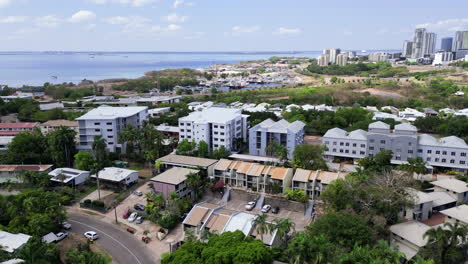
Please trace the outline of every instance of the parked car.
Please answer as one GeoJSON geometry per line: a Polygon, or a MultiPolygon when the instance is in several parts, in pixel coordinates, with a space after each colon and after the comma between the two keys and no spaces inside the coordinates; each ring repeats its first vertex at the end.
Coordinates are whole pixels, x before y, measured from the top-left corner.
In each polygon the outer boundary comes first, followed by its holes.
{"type": "Polygon", "coordinates": [[[266,213],[268,213],[270,211],[271,207],[270,205],[264,205],[261,210],[261,212],[266,213]]]}
{"type": "Polygon", "coordinates": [[[136,212],[134,212],[129,216],[128,221],[130,222],[134,222],[138,216],[138,213],[136,212]]]}
{"type": "Polygon", "coordinates": [[[254,201],[252,201],[248,203],[245,207],[245,209],[249,211],[253,210],[254,206],[255,208],[256,202],[254,201]]]}
{"type": "Polygon", "coordinates": [[[71,224],[65,221],[65,222],[62,223],[62,227],[66,230],[70,230],[72,226],[71,224]]]}
{"type": "Polygon", "coordinates": [[[84,236],[88,239],[92,241],[96,240],[97,238],[98,240],[98,236],[96,232],[92,231],[88,231],[84,233],[84,236]]]}
{"type": "Polygon", "coordinates": [[[145,206],[142,204],[135,204],[134,207],[134,209],[141,211],[144,211],[145,210],[145,206]]]}
{"type": "Polygon", "coordinates": [[[142,196],[143,194],[141,191],[137,190],[132,193],[135,194],[137,196],[142,196]]]}
{"type": "Polygon", "coordinates": [[[272,212],[273,214],[277,214],[279,212],[280,208],[277,206],[272,208],[272,212]]]}
{"type": "Polygon", "coordinates": [[[129,210],[125,211],[122,217],[125,219],[128,219],[131,213],[131,212],[132,211],[129,210]]]}
{"type": "Polygon", "coordinates": [[[135,221],[136,224],[140,224],[143,223],[144,220],[142,216],[138,216],[136,220],[135,221]]]}
{"type": "Polygon", "coordinates": [[[66,232],[60,232],[56,234],[57,238],[56,242],[58,242],[66,238],[67,236],[68,238],[68,233],[66,232]]]}

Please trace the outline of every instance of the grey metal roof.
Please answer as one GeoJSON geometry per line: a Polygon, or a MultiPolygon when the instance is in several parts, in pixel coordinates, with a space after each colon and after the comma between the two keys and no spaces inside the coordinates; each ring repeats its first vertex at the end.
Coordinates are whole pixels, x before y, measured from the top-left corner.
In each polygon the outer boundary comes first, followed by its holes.
{"type": "Polygon", "coordinates": [[[412,131],[417,132],[417,128],[414,126],[408,123],[402,123],[400,124],[399,124],[395,126],[395,130],[412,131]]]}
{"type": "Polygon", "coordinates": [[[293,123],[289,123],[289,122],[283,119],[276,122],[275,122],[271,119],[266,119],[266,120],[253,127],[254,129],[258,126],[265,128],[270,132],[286,133],[288,129],[294,132],[297,132],[301,130],[305,127],[305,123],[304,123],[300,121],[294,121],[293,123]]]}
{"type": "Polygon", "coordinates": [[[438,140],[434,137],[427,134],[420,134],[418,138],[418,144],[425,145],[438,145],[438,140]]]}
{"type": "Polygon", "coordinates": [[[354,139],[366,140],[367,138],[367,131],[361,130],[363,129],[358,129],[353,131],[348,134],[348,137],[354,139]]]}
{"type": "Polygon", "coordinates": [[[347,136],[347,132],[345,130],[338,128],[332,128],[327,131],[323,137],[329,137],[334,138],[339,137],[337,138],[345,137],[347,136]]]}
{"type": "Polygon", "coordinates": [[[439,140],[440,144],[444,146],[455,147],[468,147],[468,146],[464,140],[458,137],[454,136],[450,136],[442,138],[439,140]]]}
{"type": "Polygon", "coordinates": [[[390,125],[387,124],[381,121],[379,121],[372,123],[369,125],[369,130],[370,128],[385,129],[390,129],[390,125]]]}

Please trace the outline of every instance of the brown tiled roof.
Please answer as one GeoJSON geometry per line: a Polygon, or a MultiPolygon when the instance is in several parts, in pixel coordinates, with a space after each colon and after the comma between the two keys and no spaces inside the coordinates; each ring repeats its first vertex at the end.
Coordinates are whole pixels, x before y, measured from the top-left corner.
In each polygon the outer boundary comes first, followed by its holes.
{"type": "Polygon", "coordinates": [[[237,161],[232,161],[228,168],[229,169],[237,169],[241,162],[237,161]]]}
{"type": "Polygon", "coordinates": [[[249,171],[250,167],[254,165],[253,163],[243,162],[242,163],[239,167],[237,171],[239,173],[245,174],[249,171]]]}
{"type": "Polygon", "coordinates": [[[315,171],[307,170],[299,168],[297,168],[293,178],[293,181],[306,182],[308,182],[312,174],[315,174],[315,171]]]}
{"type": "Polygon", "coordinates": [[[185,166],[189,166],[198,167],[196,166],[204,167],[208,167],[218,162],[218,160],[202,158],[187,156],[171,154],[160,158],[159,160],[165,163],[176,164],[177,164],[185,166]]]}
{"type": "Polygon", "coordinates": [[[31,129],[36,127],[40,124],[36,122],[19,122],[17,123],[0,123],[0,129],[31,129]]]}
{"type": "Polygon", "coordinates": [[[223,159],[219,160],[219,161],[215,167],[215,170],[226,171],[230,167],[233,162],[233,161],[225,159],[223,159]]]}
{"type": "Polygon", "coordinates": [[[207,224],[206,227],[212,232],[216,231],[219,233],[221,233],[224,228],[229,220],[230,216],[231,215],[214,215],[209,219],[207,224]]]}
{"type": "Polygon", "coordinates": [[[290,168],[273,167],[272,168],[269,173],[270,174],[272,179],[283,180],[285,176],[289,169],[290,168]]]}
{"type": "Polygon", "coordinates": [[[193,208],[190,213],[184,221],[184,224],[192,226],[197,226],[206,221],[207,216],[208,217],[209,213],[211,210],[210,209],[196,206],[196,207],[193,208]]]}
{"type": "Polygon", "coordinates": [[[268,173],[268,172],[271,167],[272,166],[265,166],[263,170],[262,169],[262,174],[264,174],[268,173]]]}
{"type": "Polygon", "coordinates": [[[41,124],[41,126],[45,126],[58,127],[62,126],[67,127],[78,127],[78,123],[77,121],[61,120],[50,120],[41,124]]]}
{"type": "Polygon", "coordinates": [[[257,176],[261,176],[263,169],[264,171],[265,166],[263,165],[257,164],[253,164],[250,168],[250,169],[247,173],[247,175],[257,176]]]}
{"type": "Polygon", "coordinates": [[[317,180],[319,180],[322,182],[320,183],[329,184],[335,180],[339,178],[343,178],[339,175],[340,173],[338,172],[320,171],[317,177],[317,180]]]}

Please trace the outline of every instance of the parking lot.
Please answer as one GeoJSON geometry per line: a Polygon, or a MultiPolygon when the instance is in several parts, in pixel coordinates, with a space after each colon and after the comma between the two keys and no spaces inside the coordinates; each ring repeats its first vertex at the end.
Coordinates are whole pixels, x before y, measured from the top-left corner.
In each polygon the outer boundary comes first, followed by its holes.
{"type": "MultiPolygon", "coordinates": [[[[281,208],[277,214],[272,214],[271,210],[266,214],[269,216],[268,219],[270,222],[276,218],[288,218],[294,222],[296,231],[301,231],[305,230],[305,227],[309,224],[311,220],[304,217],[304,212],[298,212],[289,210],[285,208],[281,208]]],[[[246,201],[240,200],[230,200],[225,206],[225,208],[236,211],[240,211],[249,213],[254,214],[260,214],[262,213],[260,209],[255,209],[248,211],[245,209],[246,201]]],[[[220,200],[215,198],[215,199],[209,202],[222,205],[224,203],[220,200]]]]}

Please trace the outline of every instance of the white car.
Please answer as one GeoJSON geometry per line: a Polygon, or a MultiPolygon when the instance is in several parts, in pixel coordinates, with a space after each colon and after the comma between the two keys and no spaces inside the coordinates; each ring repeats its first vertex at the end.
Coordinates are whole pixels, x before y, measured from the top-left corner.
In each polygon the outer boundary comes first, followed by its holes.
{"type": "Polygon", "coordinates": [[[138,213],[136,212],[134,212],[129,216],[128,221],[130,222],[134,222],[138,216],[138,213]]]}
{"type": "Polygon", "coordinates": [[[253,210],[254,206],[255,208],[256,202],[254,201],[252,201],[248,203],[245,207],[245,209],[249,211],[253,210]]]}
{"type": "Polygon", "coordinates": [[[135,193],[134,194],[137,196],[142,196],[143,194],[141,191],[137,190],[133,192],[135,193]]]}
{"type": "Polygon", "coordinates": [[[144,220],[142,216],[138,216],[135,221],[136,224],[140,224],[143,223],[144,220]]]}
{"type": "Polygon", "coordinates": [[[71,229],[72,225],[69,223],[65,221],[65,222],[62,223],[62,227],[67,230],[71,229]]]}
{"type": "Polygon", "coordinates": [[[93,241],[99,238],[98,237],[98,236],[96,232],[92,231],[88,231],[84,233],[84,236],[90,240],[93,241]]]}
{"type": "Polygon", "coordinates": [[[68,233],[66,232],[60,232],[56,234],[57,238],[56,242],[58,242],[66,238],[67,236],[68,238],[68,233]]]}
{"type": "Polygon", "coordinates": [[[266,213],[268,213],[270,211],[271,207],[270,205],[264,205],[261,210],[261,212],[266,213]]]}

